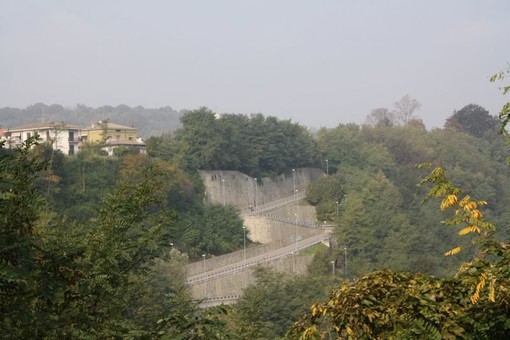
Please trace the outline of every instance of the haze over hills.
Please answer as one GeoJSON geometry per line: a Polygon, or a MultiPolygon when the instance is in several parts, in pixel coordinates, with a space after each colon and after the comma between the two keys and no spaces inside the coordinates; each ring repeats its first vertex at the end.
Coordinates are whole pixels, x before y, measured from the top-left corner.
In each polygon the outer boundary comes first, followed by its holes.
{"type": "Polygon", "coordinates": [[[168,106],[157,108],[145,108],[141,106],[131,107],[124,105],[119,105],[114,107],[108,105],[95,108],[80,104],[78,104],[74,107],[64,107],[58,104],[48,105],[40,103],[29,106],[23,109],[7,107],[0,108],[0,127],[5,128],[11,128],[30,123],[40,121],[53,121],[58,122],[63,121],[69,124],[86,127],[99,120],[108,119],[112,122],[124,125],[133,126],[137,128],[140,136],[144,138],[160,135],[167,132],[175,130],[180,127],[179,117],[187,110],[182,110],[178,111],[168,106]]]}

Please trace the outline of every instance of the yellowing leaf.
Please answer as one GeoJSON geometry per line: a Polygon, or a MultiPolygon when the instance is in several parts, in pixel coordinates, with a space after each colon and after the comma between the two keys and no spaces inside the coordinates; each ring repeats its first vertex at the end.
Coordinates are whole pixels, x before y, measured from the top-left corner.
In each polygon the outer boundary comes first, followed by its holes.
{"type": "Polygon", "coordinates": [[[482,214],[479,210],[473,210],[472,213],[472,217],[475,219],[479,220],[481,219],[483,215],[482,214]]]}
{"type": "Polygon", "coordinates": [[[460,247],[456,247],[449,251],[444,254],[446,256],[454,255],[460,252],[463,249],[460,247]]]}
{"type": "Polygon", "coordinates": [[[442,210],[444,210],[456,204],[457,202],[457,196],[452,194],[447,196],[446,196],[441,203],[440,208],[442,210]]]}
{"type": "Polygon", "coordinates": [[[469,195],[466,195],[459,203],[460,206],[463,207],[471,201],[471,199],[469,195]]]}
{"type": "Polygon", "coordinates": [[[495,302],[495,283],[496,279],[492,279],[490,283],[489,290],[489,299],[491,302],[495,302]]]}
{"type": "Polygon", "coordinates": [[[457,196],[452,194],[453,195],[448,195],[447,198],[450,203],[451,205],[452,203],[452,205],[457,203],[457,196]]]}
{"type": "Polygon", "coordinates": [[[458,232],[459,235],[463,236],[469,233],[474,232],[478,234],[480,233],[479,227],[472,225],[463,229],[458,232]]]}

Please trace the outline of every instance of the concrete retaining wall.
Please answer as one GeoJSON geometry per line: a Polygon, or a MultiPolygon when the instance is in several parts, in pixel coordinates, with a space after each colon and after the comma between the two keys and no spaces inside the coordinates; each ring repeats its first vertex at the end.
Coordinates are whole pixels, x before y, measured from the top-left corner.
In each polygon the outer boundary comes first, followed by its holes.
{"type": "MultiPolygon", "coordinates": [[[[244,271],[231,275],[223,277],[204,283],[195,285],[191,287],[192,291],[192,295],[194,299],[200,299],[216,297],[220,297],[243,294],[243,289],[256,282],[253,273],[253,267],[244,271]]],[[[314,257],[310,255],[304,256],[289,256],[264,265],[268,266],[276,271],[292,273],[294,271],[298,274],[307,273],[308,267],[314,257]]]]}
{"type": "Polygon", "coordinates": [[[247,209],[251,206],[255,206],[277,200],[286,197],[292,196],[294,191],[294,186],[299,193],[305,190],[309,183],[326,175],[320,169],[312,168],[299,168],[292,172],[286,173],[274,178],[254,178],[236,171],[208,170],[198,171],[206,187],[205,197],[208,202],[222,204],[222,203],[235,205],[241,210],[247,209]]]}

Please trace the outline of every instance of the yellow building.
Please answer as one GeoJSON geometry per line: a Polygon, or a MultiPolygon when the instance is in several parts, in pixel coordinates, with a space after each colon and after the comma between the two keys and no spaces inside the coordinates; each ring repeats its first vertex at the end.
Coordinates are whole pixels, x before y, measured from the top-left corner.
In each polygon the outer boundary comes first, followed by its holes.
{"type": "Polygon", "coordinates": [[[104,150],[107,151],[109,155],[113,155],[114,149],[122,146],[139,149],[141,153],[145,153],[145,144],[142,139],[138,136],[136,128],[113,123],[107,121],[103,122],[93,123],[91,127],[83,128],[81,131],[81,139],[83,143],[104,143],[105,145],[104,150]]]}

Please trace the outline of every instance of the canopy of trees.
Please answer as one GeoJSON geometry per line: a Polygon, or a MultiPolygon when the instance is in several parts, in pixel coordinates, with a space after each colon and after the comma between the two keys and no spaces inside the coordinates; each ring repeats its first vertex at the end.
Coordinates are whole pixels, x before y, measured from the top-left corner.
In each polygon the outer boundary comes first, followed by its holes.
{"type": "Polygon", "coordinates": [[[309,132],[303,127],[287,120],[283,121],[272,117],[265,117],[260,114],[250,116],[231,114],[227,114],[219,116],[204,107],[184,114],[181,119],[182,129],[177,131],[174,138],[167,136],[152,139],[147,141],[149,153],[156,156],[162,156],[174,161],[178,160],[182,162],[185,168],[193,171],[198,169],[219,170],[236,170],[257,177],[278,175],[292,168],[304,167],[313,165],[315,160],[315,147],[314,140],[309,132]],[[176,150],[171,154],[164,149],[176,150]]]}
{"type": "Polygon", "coordinates": [[[454,114],[447,119],[445,123],[445,128],[450,128],[465,132],[479,138],[487,132],[494,134],[496,132],[498,125],[498,121],[495,117],[490,115],[489,112],[479,105],[474,104],[470,104],[455,112],[454,114]]]}

